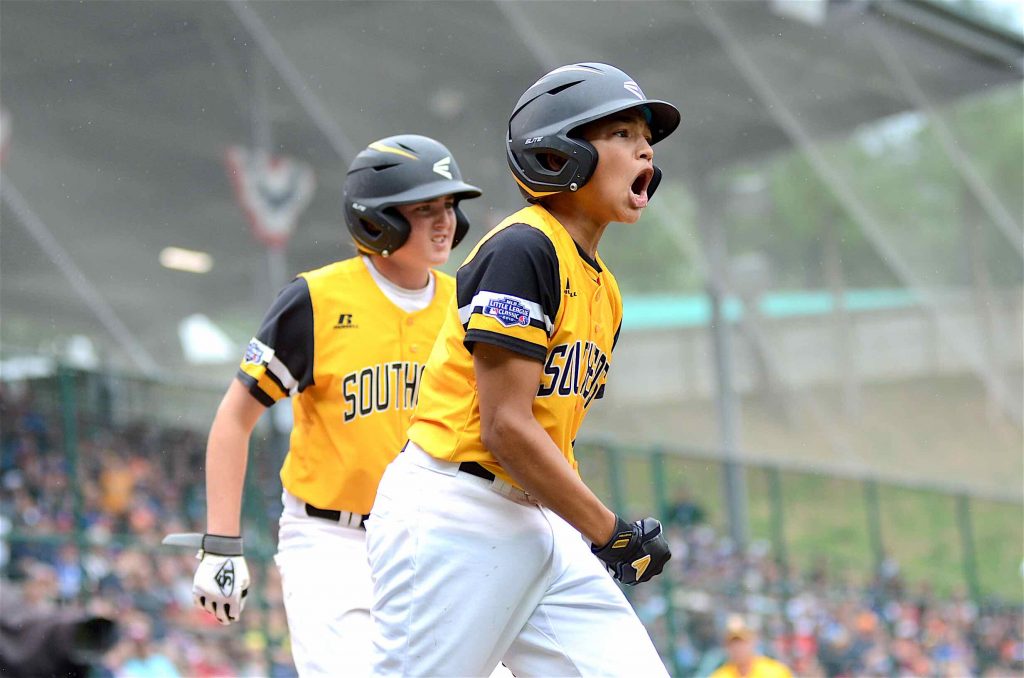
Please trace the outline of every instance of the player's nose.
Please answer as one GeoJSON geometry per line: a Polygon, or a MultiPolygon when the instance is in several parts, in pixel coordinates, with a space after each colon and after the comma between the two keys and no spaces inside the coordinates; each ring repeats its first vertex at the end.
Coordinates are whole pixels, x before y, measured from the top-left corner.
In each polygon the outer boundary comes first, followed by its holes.
{"type": "Polygon", "coordinates": [[[457,220],[453,209],[443,209],[439,211],[438,217],[434,222],[434,229],[440,231],[444,231],[454,227],[457,220]]]}
{"type": "Polygon", "coordinates": [[[640,158],[649,161],[653,161],[654,154],[654,150],[649,141],[645,137],[641,136],[637,151],[640,158]]]}

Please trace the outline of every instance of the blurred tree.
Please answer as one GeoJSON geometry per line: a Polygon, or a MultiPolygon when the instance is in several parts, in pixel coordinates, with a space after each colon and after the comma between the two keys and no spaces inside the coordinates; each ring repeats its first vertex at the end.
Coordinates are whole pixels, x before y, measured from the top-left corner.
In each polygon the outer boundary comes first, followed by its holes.
{"type": "MultiPolygon", "coordinates": [[[[775,289],[870,288],[903,286],[902,282],[804,158],[797,151],[789,151],[719,171],[713,182],[729,196],[725,219],[731,255],[762,252],[772,263],[775,289]]],[[[856,193],[879,219],[901,258],[927,286],[970,285],[972,264],[963,240],[964,182],[928,124],[927,118],[912,111],[864,126],[846,138],[821,143],[822,154],[840,168],[856,193]]],[[[626,293],[701,293],[703,286],[699,247],[695,246],[696,211],[692,194],[683,183],[666,181],[638,225],[613,225],[603,238],[601,251],[626,293]]],[[[940,111],[956,138],[1012,216],[1024,215],[1024,125],[1024,100],[1019,86],[1013,86],[957,103],[940,111]]],[[[981,247],[995,287],[1019,285],[1024,279],[1021,256],[982,214],[981,247]]]]}
{"type": "MultiPolygon", "coordinates": [[[[867,126],[845,139],[822,144],[821,151],[842,169],[852,187],[887,229],[887,234],[906,263],[929,285],[965,285],[969,280],[970,264],[962,244],[963,181],[924,117],[911,111],[867,126]]],[[[829,225],[839,243],[843,277],[849,287],[889,287],[903,284],[801,155],[793,151],[768,158],[765,162],[731,168],[721,173],[719,180],[732,187],[739,203],[752,202],[744,192],[757,184],[750,177],[762,177],[758,210],[735,206],[727,213],[731,252],[763,251],[774,262],[778,287],[817,288],[829,286],[829,225]]],[[[1019,87],[1011,87],[976,99],[960,102],[943,112],[955,135],[1011,214],[1024,214],[1024,198],[1019,188],[1024,182],[1024,102],[1019,87]]],[[[1007,247],[1003,235],[986,236],[985,256],[997,284],[1008,285],[1022,281],[1021,253],[1007,247]]],[[[987,223],[985,233],[995,228],[987,223]]]]}

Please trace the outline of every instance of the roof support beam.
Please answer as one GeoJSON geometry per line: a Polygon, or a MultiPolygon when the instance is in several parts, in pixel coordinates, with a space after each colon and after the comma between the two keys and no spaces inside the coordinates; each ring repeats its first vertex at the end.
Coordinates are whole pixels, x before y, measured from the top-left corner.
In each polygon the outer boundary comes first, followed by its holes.
{"type": "Polygon", "coordinates": [[[75,263],[73,258],[60,243],[22,195],[4,174],[0,174],[0,196],[17,220],[69,282],[72,288],[89,308],[111,336],[121,347],[140,370],[149,377],[158,377],[161,371],[157,363],[129,329],[124,324],[104,297],[75,263]]]}
{"type": "Polygon", "coordinates": [[[790,109],[787,101],[780,96],[744,46],[711,3],[698,2],[691,5],[703,23],[718,40],[726,54],[763,102],[765,108],[793,142],[882,257],[901,280],[918,295],[924,307],[929,311],[951,346],[965,358],[999,404],[1006,416],[1020,428],[1024,422],[1021,406],[1002,378],[990,369],[980,352],[974,348],[957,323],[943,313],[938,299],[919,278],[888,236],[881,222],[851,188],[839,169],[825,159],[812,136],[790,109]]]}
{"type": "Polygon", "coordinates": [[[985,25],[936,3],[923,0],[872,0],[869,7],[879,14],[934,38],[938,38],[958,47],[975,56],[1010,66],[1019,72],[1024,72],[1024,59],[1020,37],[1009,32],[985,25]]]}
{"type": "Polygon", "coordinates": [[[298,70],[290,60],[264,23],[252,8],[243,0],[234,0],[228,4],[263,52],[271,64],[313,121],[316,126],[326,138],[343,163],[347,165],[354,159],[357,151],[323,102],[308,86],[298,70]]]}
{"type": "Polygon", "coordinates": [[[951,129],[887,38],[875,27],[869,31],[870,40],[893,76],[917,108],[925,113],[947,156],[966,184],[990,218],[1015,248],[1024,260],[1024,233],[992,189],[982,177],[975,164],[957,141],[951,129]]]}

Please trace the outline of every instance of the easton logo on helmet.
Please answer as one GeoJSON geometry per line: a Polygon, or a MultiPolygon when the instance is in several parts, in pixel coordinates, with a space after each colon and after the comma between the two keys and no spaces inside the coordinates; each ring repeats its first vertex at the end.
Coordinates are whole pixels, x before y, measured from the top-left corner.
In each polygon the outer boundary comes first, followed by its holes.
{"type": "Polygon", "coordinates": [[[623,84],[623,88],[625,89],[640,99],[644,99],[646,98],[639,86],[635,81],[628,81],[623,84]]]}
{"type": "Polygon", "coordinates": [[[433,164],[433,171],[437,174],[449,180],[452,180],[453,176],[450,170],[450,166],[451,160],[450,156],[446,156],[446,157],[438,161],[433,164]]]}

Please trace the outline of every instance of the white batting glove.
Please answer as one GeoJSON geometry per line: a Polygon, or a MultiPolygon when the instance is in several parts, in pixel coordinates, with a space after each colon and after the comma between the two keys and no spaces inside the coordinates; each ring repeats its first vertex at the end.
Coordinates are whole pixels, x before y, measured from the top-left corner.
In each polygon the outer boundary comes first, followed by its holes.
{"type": "Polygon", "coordinates": [[[238,620],[244,607],[250,581],[247,565],[243,555],[243,543],[241,537],[225,537],[216,535],[191,533],[170,535],[164,539],[163,544],[194,547],[199,546],[197,557],[200,561],[193,580],[193,599],[196,605],[213,614],[222,625],[228,625],[238,620]]]}

